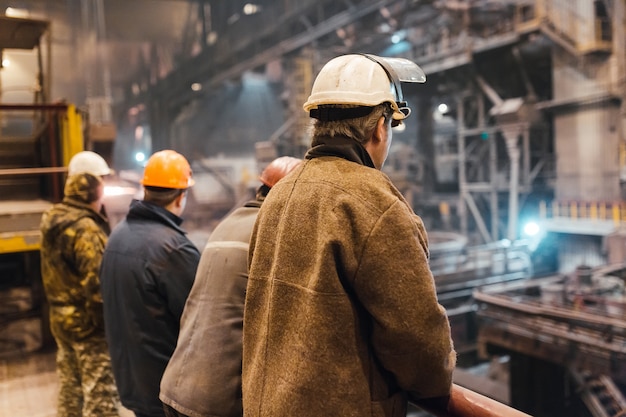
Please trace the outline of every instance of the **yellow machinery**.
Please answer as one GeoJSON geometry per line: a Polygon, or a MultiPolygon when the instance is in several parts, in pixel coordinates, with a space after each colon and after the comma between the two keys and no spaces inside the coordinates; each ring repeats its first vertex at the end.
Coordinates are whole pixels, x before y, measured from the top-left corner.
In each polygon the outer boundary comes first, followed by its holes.
{"type": "Polygon", "coordinates": [[[82,116],[73,105],[12,105],[0,104],[0,113],[5,120],[9,120],[0,130],[0,254],[21,252],[39,249],[39,234],[38,229],[40,216],[53,202],[58,202],[62,198],[64,175],[70,157],[83,149],[82,116]],[[4,131],[11,129],[13,122],[19,127],[28,129],[21,135],[4,134],[4,131]]]}
{"type": "MultiPolygon", "coordinates": [[[[39,269],[39,254],[40,240],[39,225],[42,214],[54,203],[61,201],[68,162],[74,154],[85,149],[84,126],[86,114],[82,113],[73,105],[65,103],[48,103],[49,91],[45,61],[49,71],[50,53],[49,21],[15,18],[0,15],[0,61],[7,63],[9,54],[12,50],[20,50],[17,54],[33,52],[35,83],[19,95],[13,94],[15,87],[7,82],[11,71],[16,71],[15,67],[0,68],[0,115],[0,355],[4,352],[32,350],[50,341],[46,317],[45,299],[43,294],[39,269]]],[[[15,75],[25,77],[25,70],[15,75]]]]}
{"type": "Polygon", "coordinates": [[[24,103],[23,95],[19,103],[6,103],[11,97],[8,93],[14,86],[0,84],[0,254],[39,250],[38,224],[42,213],[53,202],[61,201],[65,169],[71,156],[84,148],[83,127],[83,116],[73,105],[62,103],[48,104],[49,90],[44,60],[50,63],[49,22],[45,21],[0,16],[0,54],[13,49],[33,50],[36,54],[35,84],[32,88],[33,95],[31,103],[24,103]]]}

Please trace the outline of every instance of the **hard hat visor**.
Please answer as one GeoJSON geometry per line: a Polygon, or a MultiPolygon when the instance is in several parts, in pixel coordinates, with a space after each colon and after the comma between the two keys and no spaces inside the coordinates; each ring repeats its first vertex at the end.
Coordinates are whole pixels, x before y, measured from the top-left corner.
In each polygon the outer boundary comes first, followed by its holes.
{"type": "Polygon", "coordinates": [[[426,76],[423,70],[415,63],[407,59],[401,58],[377,57],[378,60],[387,63],[394,71],[395,75],[399,81],[403,82],[420,83],[425,83],[426,79],[426,76]]]}
{"type": "Polygon", "coordinates": [[[401,84],[402,82],[423,83],[427,80],[424,71],[415,63],[407,59],[402,58],[382,57],[369,54],[361,54],[380,65],[385,71],[393,87],[395,95],[395,103],[391,103],[394,110],[393,119],[397,121],[401,121],[410,115],[411,111],[407,103],[404,99],[401,84]]]}

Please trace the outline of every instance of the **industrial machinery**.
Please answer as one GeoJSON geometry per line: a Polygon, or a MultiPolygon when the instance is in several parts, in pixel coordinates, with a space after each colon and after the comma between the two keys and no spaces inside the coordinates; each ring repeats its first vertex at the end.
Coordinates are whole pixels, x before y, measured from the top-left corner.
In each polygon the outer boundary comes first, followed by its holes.
{"type": "Polygon", "coordinates": [[[510,356],[511,405],[539,415],[580,415],[598,417],[618,416],[626,413],[626,399],[622,391],[626,385],[626,299],[625,292],[626,264],[621,263],[596,268],[580,265],[573,274],[551,276],[537,279],[498,284],[477,289],[474,296],[478,305],[479,330],[478,341],[484,355],[505,354],[510,356]],[[529,391],[524,388],[540,383],[543,389],[529,391]]]}
{"type": "Polygon", "coordinates": [[[482,245],[468,245],[466,237],[457,233],[433,231],[429,235],[430,264],[435,280],[439,302],[445,307],[450,321],[455,348],[459,354],[459,362],[466,362],[464,355],[470,363],[475,356],[478,329],[476,318],[477,307],[472,295],[475,289],[489,284],[509,282],[525,281],[533,276],[533,266],[531,258],[531,249],[526,241],[520,240],[513,242],[504,240],[482,245]]]}
{"type": "MultiPolygon", "coordinates": [[[[86,143],[83,129],[86,116],[73,105],[65,103],[49,103],[49,87],[45,72],[46,68],[45,61],[50,62],[50,24],[46,21],[0,16],[0,56],[4,55],[4,66],[8,65],[5,52],[16,49],[33,56],[25,58],[34,63],[35,84],[25,87],[12,85],[6,77],[0,78],[0,164],[0,354],[18,351],[32,351],[51,341],[46,318],[45,300],[42,289],[39,267],[39,224],[42,213],[52,204],[62,199],[64,181],[67,164],[72,156],[85,148],[86,143]],[[20,94],[9,94],[21,89],[20,94]]],[[[23,77],[29,71],[25,70],[17,74],[23,77]]]]}

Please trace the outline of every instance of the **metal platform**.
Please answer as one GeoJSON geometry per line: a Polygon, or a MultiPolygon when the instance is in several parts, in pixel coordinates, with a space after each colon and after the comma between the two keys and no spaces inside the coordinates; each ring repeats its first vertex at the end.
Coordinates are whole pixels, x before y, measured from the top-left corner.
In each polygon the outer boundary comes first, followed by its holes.
{"type": "Polygon", "coordinates": [[[40,236],[39,227],[42,215],[47,209],[51,207],[52,203],[44,200],[29,200],[27,201],[0,201],[0,253],[11,253],[38,250],[40,243],[40,236]]]}
{"type": "Polygon", "coordinates": [[[493,353],[509,352],[553,364],[559,367],[576,388],[576,392],[593,415],[598,417],[623,415],[626,411],[626,401],[619,387],[626,387],[626,298],[624,294],[624,279],[626,275],[626,263],[593,269],[581,267],[575,273],[481,287],[473,292],[478,307],[477,316],[479,326],[478,345],[480,353],[486,357],[493,353]]]}

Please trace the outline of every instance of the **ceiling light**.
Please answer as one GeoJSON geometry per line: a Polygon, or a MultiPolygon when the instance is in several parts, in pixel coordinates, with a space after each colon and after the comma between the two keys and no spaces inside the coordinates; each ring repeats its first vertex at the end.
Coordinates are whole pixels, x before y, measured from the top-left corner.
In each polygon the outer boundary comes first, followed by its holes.
{"type": "Polygon", "coordinates": [[[406,31],[402,30],[399,30],[394,33],[391,38],[391,42],[394,44],[397,44],[404,40],[406,37],[406,31]]]}
{"type": "Polygon", "coordinates": [[[139,151],[140,152],[136,152],[135,156],[135,160],[140,163],[144,161],[145,161],[146,156],[143,152],[139,151]]]}
{"type": "Polygon", "coordinates": [[[12,7],[7,7],[5,11],[5,15],[11,17],[23,18],[27,18],[29,15],[29,13],[27,9],[16,8],[12,7]]]}
{"type": "Polygon", "coordinates": [[[258,13],[261,11],[261,6],[256,4],[250,3],[248,3],[243,6],[243,13],[246,15],[250,15],[258,13]]]}

